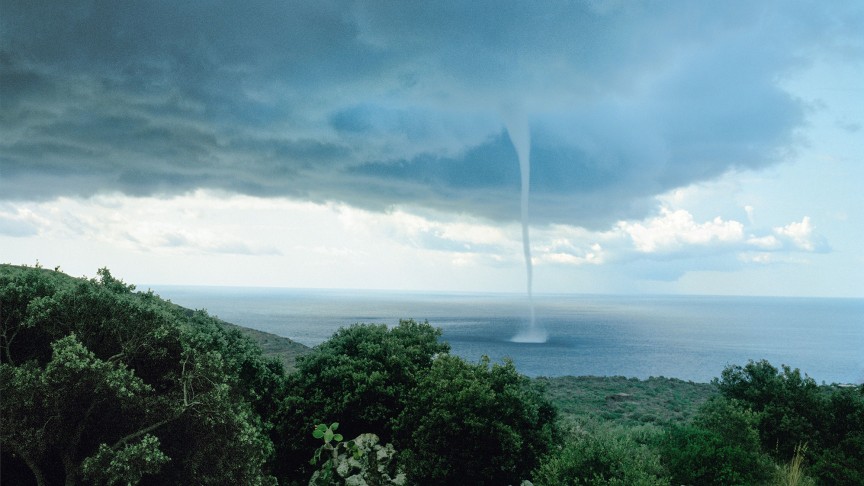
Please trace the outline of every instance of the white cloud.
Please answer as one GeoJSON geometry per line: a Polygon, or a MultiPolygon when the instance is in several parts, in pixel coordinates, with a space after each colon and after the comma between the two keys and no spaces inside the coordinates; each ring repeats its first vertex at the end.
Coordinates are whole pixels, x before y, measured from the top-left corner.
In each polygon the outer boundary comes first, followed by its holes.
{"type": "MultiPolygon", "coordinates": [[[[2,217],[38,222],[39,236],[4,239],[4,249],[28,246],[50,249],[3,253],[20,262],[36,260],[73,269],[69,255],[84,254],[92,248],[108,248],[130,255],[131,269],[144,260],[177,281],[206,274],[216,282],[258,284],[386,288],[457,288],[467,281],[470,289],[518,290],[525,283],[520,224],[501,224],[470,216],[440,214],[423,209],[394,208],[384,213],[337,204],[316,204],[279,198],[260,198],[205,191],[170,198],[110,196],[86,199],[63,198],[42,203],[8,203],[0,209],[2,217]],[[49,261],[45,254],[64,260],[49,261]]],[[[692,271],[761,267],[782,268],[809,263],[794,254],[822,248],[810,218],[765,231],[722,216],[697,218],[691,211],[662,200],[663,209],[658,216],[639,221],[622,221],[606,232],[559,224],[531,227],[532,253],[539,284],[549,279],[564,289],[576,279],[591,281],[601,278],[673,283],[692,271]]],[[[113,269],[118,257],[106,257],[104,251],[82,267],[89,271],[108,264],[113,269]]],[[[130,281],[155,282],[164,277],[129,275],[130,281]]]]}
{"type": "Polygon", "coordinates": [[[752,236],[747,240],[747,244],[765,250],[773,250],[782,248],[782,244],[774,235],[768,235],[766,236],[752,236]]]}
{"type": "MultiPolygon", "coordinates": [[[[518,227],[515,223],[507,225],[493,225],[483,220],[471,217],[435,214],[427,215],[416,214],[407,209],[394,209],[386,213],[368,211],[344,205],[338,205],[339,222],[349,230],[376,234],[409,247],[434,251],[462,253],[476,253],[481,252],[496,255],[503,253],[517,253],[519,242],[516,238],[520,235],[518,227]]],[[[468,265],[468,260],[464,258],[459,260],[459,265],[468,265]]]]}
{"type": "Polygon", "coordinates": [[[714,243],[731,243],[740,242],[743,238],[743,224],[733,220],[726,221],[719,217],[704,223],[696,223],[692,215],[688,211],[681,209],[674,210],[664,207],[661,211],[661,216],[649,219],[644,223],[619,222],[617,227],[629,236],[637,250],[644,253],[652,253],[676,250],[689,245],[706,245],[714,243]]]}
{"type": "Polygon", "coordinates": [[[17,210],[20,219],[38,223],[41,235],[46,239],[59,241],[76,239],[107,244],[129,250],[149,252],[256,255],[277,255],[281,253],[279,240],[272,238],[272,230],[279,224],[265,219],[274,213],[289,214],[311,204],[305,203],[283,204],[284,200],[266,200],[244,196],[229,196],[206,191],[197,192],[168,199],[154,197],[134,198],[117,194],[100,196],[88,199],[62,198],[45,202],[22,203],[17,210]]]}
{"type": "Polygon", "coordinates": [[[27,237],[37,235],[48,222],[44,218],[40,217],[27,208],[11,207],[7,203],[6,207],[0,206],[0,235],[15,237],[27,237]]]}
{"type": "Polygon", "coordinates": [[[805,216],[801,222],[794,222],[782,227],[775,227],[774,232],[778,235],[791,241],[794,245],[800,249],[808,251],[816,251],[816,244],[813,239],[813,227],[808,216],[805,216]]]}
{"type": "Polygon", "coordinates": [[[586,250],[575,249],[563,251],[560,249],[551,249],[539,252],[538,256],[533,259],[534,263],[563,264],[566,265],[582,265],[587,264],[600,265],[606,262],[606,255],[602,246],[598,243],[594,243],[586,250]]]}

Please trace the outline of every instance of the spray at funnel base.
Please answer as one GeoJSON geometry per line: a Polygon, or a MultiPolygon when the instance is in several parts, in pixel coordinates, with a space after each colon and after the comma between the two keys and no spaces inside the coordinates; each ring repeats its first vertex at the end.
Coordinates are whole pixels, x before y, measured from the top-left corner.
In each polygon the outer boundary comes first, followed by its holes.
{"type": "Polygon", "coordinates": [[[521,214],[523,249],[526,268],[527,292],[530,311],[530,319],[528,328],[522,331],[512,338],[511,342],[524,343],[545,343],[547,339],[547,332],[537,325],[533,296],[533,268],[531,254],[529,227],[529,215],[528,210],[530,183],[530,129],[525,116],[511,116],[506,125],[511,142],[516,150],[520,166],[521,186],[521,214]]]}

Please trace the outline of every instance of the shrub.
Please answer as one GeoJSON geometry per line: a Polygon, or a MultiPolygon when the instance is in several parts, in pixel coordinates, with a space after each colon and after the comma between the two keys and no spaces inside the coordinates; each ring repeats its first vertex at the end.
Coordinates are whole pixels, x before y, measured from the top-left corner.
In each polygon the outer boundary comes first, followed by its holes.
{"type": "Polygon", "coordinates": [[[260,350],[236,332],[228,331],[203,312],[188,315],[150,293],[134,293],[134,287],[112,277],[106,268],[99,271],[99,280],[74,279],[36,268],[0,273],[0,301],[2,348],[0,363],[0,437],[3,457],[2,482],[12,484],[27,481],[7,474],[22,474],[21,462],[30,470],[30,481],[42,484],[87,480],[94,483],[139,482],[158,484],[258,484],[270,482],[265,464],[274,449],[267,435],[267,411],[273,409],[272,392],[282,385],[281,367],[262,358],[260,350]]]}
{"type": "Polygon", "coordinates": [[[734,484],[757,484],[766,480],[771,472],[771,463],[761,452],[757,430],[758,416],[739,401],[720,398],[710,400],[700,409],[691,425],[672,425],[660,445],[663,461],[670,473],[674,484],[725,485],[734,484]]]}
{"type": "MultiPolygon", "coordinates": [[[[630,430],[594,425],[587,430],[582,429],[572,432],[560,450],[550,453],[533,475],[534,484],[541,486],[593,485],[650,486],[670,485],[669,480],[661,463],[659,455],[646,445],[640,442],[640,438],[633,435],[630,430]]],[[[637,435],[644,435],[644,426],[635,430],[637,435]]]]}
{"type": "Polygon", "coordinates": [[[408,402],[398,421],[396,447],[403,451],[401,458],[410,482],[414,484],[455,484],[490,485],[517,484],[528,476],[556,437],[554,409],[530,385],[528,379],[518,374],[511,362],[491,365],[485,356],[479,363],[473,364],[449,355],[440,355],[410,394],[408,402]]]}

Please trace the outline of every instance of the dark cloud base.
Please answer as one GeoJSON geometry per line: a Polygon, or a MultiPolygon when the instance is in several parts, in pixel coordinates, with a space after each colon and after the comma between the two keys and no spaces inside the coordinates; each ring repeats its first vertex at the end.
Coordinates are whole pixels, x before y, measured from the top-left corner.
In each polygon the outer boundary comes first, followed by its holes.
{"type": "Polygon", "coordinates": [[[504,107],[514,107],[531,126],[531,216],[537,222],[602,227],[617,219],[642,216],[651,209],[652,196],[680,186],[714,178],[732,169],[758,169],[784,160],[797,146],[807,107],[781,89],[779,81],[840,47],[849,58],[862,59],[861,2],[756,4],[745,2],[713,5],[666,1],[654,5],[577,2],[547,4],[462,2],[407,5],[308,2],[191,4],[168,2],[131,3],[7,1],[0,22],[0,198],[12,200],[81,196],[113,191],[134,195],[169,195],[205,188],[318,201],[337,201],[378,210],[402,204],[510,221],[519,217],[519,165],[500,116],[504,107]]]}

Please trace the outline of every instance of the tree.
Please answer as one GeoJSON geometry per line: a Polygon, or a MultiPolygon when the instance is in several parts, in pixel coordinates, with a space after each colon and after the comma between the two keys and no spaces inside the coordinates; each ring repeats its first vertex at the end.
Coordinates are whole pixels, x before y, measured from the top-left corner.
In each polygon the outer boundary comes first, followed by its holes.
{"type": "Polygon", "coordinates": [[[0,276],[0,320],[0,363],[16,364],[12,354],[13,347],[19,353],[23,355],[32,355],[33,351],[28,349],[33,342],[37,332],[32,329],[32,324],[25,319],[29,305],[35,305],[42,299],[49,297],[55,293],[59,284],[58,280],[47,272],[34,269],[29,271],[17,272],[0,276]]]}
{"type": "MultiPolygon", "coordinates": [[[[83,346],[73,333],[52,343],[53,357],[44,368],[28,363],[19,367],[2,366],[3,396],[3,444],[17,453],[31,470],[38,484],[46,484],[52,462],[62,464],[67,485],[79,476],[80,446],[85,437],[87,423],[103,409],[114,406],[123,409],[133,408],[135,402],[152,389],[121,364],[100,360],[83,346]],[[55,451],[54,457],[45,457],[48,451],[55,451]]],[[[154,452],[151,448],[140,448],[141,455],[151,453],[145,463],[153,466],[147,472],[152,472],[168,459],[157,448],[154,452]]],[[[147,429],[123,437],[118,445],[124,445],[140,437],[147,439],[147,429]]],[[[107,446],[101,455],[106,456],[116,449],[107,446]]],[[[140,476],[144,471],[140,470],[132,475],[140,476]]]]}
{"type": "Polygon", "coordinates": [[[294,478],[308,478],[312,471],[305,458],[316,447],[307,429],[308,424],[339,422],[346,434],[374,433],[385,443],[393,441],[394,420],[405,407],[410,392],[432,364],[434,356],[449,352],[449,345],[438,341],[442,332],[428,324],[403,319],[393,329],[383,325],[359,324],[339,329],[329,340],[316,347],[314,352],[298,359],[296,372],[289,376],[288,391],[281,409],[278,442],[280,446],[279,464],[283,467],[281,475],[294,478]]]}
{"type": "Polygon", "coordinates": [[[281,368],[261,358],[260,351],[235,332],[227,331],[204,312],[188,313],[148,293],[138,293],[102,268],[98,280],[71,279],[33,268],[0,273],[0,304],[3,342],[0,369],[0,438],[3,444],[3,481],[17,482],[6,470],[21,471],[14,466],[16,460],[25,463],[37,484],[74,483],[84,480],[99,484],[123,484],[135,482],[219,484],[232,483],[259,484],[268,481],[263,467],[273,451],[262,412],[274,406],[250,387],[254,384],[277,389],[281,380],[281,368]]]}
{"type": "Polygon", "coordinates": [[[738,400],[744,403],[759,415],[758,428],[763,450],[771,452],[775,459],[784,461],[793,456],[798,445],[808,443],[812,445],[821,444],[823,425],[827,424],[826,405],[826,398],[813,379],[802,375],[800,371],[783,364],[781,372],[765,360],[756,362],[751,361],[743,367],[735,365],[726,367],[721,374],[721,378],[713,380],[724,397],[738,400]]]}
{"type": "Polygon", "coordinates": [[[289,480],[308,478],[313,473],[305,459],[316,446],[309,433],[308,424],[338,422],[342,433],[351,436],[372,432],[400,452],[398,466],[403,466],[410,484],[442,484],[456,480],[470,484],[506,484],[527,477],[554,438],[554,410],[530,384],[529,380],[518,374],[511,363],[490,366],[488,359],[478,364],[470,364],[448,354],[449,346],[439,341],[441,331],[427,324],[405,319],[392,329],[382,325],[359,324],[340,329],[328,340],[298,361],[296,373],[289,377],[288,395],[284,401],[280,421],[280,459],[286,467],[281,476],[289,480]]]}
{"type": "Polygon", "coordinates": [[[702,406],[691,424],[683,425],[673,425],[661,443],[661,452],[663,460],[671,474],[673,484],[713,484],[717,485],[738,484],[759,484],[768,479],[772,468],[770,460],[762,454],[757,427],[760,419],[744,402],[722,398],[709,400],[702,406]]]}
{"type": "Polygon", "coordinates": [[[812,458],[812,467],[809,472],[817,477],[825,484],[848,485],[857,485],[864,484],[864,426],[864,384],[857,387],[845,387],[832,390],[827,401],[827,415],[831,418],[822,430],[823,443],[815,445],[821,449],[807,448],[814,453],[808,455],[812,458]]]}
{"type": "Polygon", "coordinates": [[[757,362],[750,361],[746,366],[729,366],[722,372],[720,380],[714,380],[723,396],[742,401],[758,415],[758,429],[762,448],[780,462],[785,462],[794,457],[799,446],[807,446],[807,458],[813,462],[808,470],[820,484],[862,484],[864,478],[864,421],[864,386],[839,388],[817,385],[814,380],[785,365],[779,370],[765,360],[757,362]]]}
{"type": "Polygon", "coordinates": [[[452,484],[459,483],[479,485],[517,484],[527,477],[556,438],[554,409],[528,384],[527,379],[517,373],[512,363],[490,365],[488,357],[473,365],[451,355],[439,355],[431,367],[410,392],[407,403],[398,420],[395,447],[402,451],[400,458],[410,481],[414,484],[452,484]]]}

